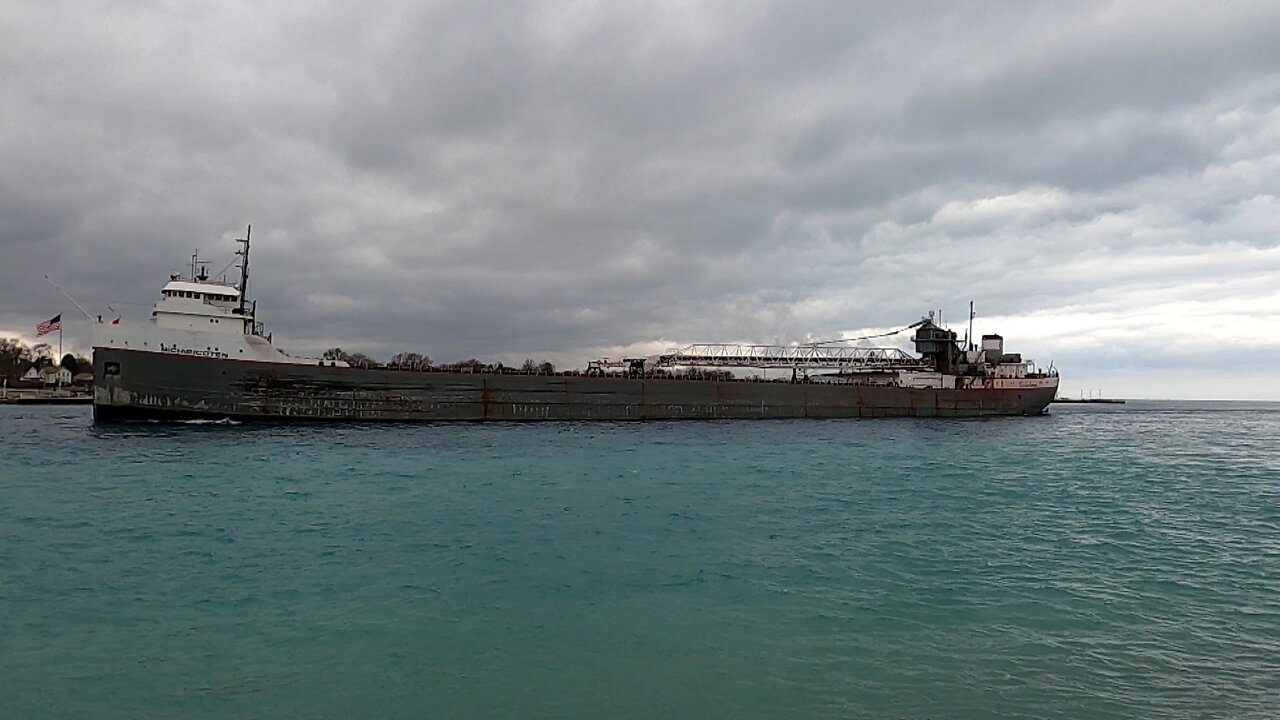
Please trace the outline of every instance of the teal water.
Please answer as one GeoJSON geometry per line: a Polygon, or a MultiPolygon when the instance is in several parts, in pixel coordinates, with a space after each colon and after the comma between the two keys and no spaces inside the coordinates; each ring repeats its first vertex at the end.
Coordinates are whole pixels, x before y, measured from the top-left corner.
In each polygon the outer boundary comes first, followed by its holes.
{"type": "Polygon", "coordinates": [[[413,718],[987,718],[1276,717],[1280,706],[1280,404],[1133,403],[1123,406],[1055,406],[1048,417],[1006,419],[344,426],[92,425],[86,408],[0,408],[0,718],[413,718]]]}

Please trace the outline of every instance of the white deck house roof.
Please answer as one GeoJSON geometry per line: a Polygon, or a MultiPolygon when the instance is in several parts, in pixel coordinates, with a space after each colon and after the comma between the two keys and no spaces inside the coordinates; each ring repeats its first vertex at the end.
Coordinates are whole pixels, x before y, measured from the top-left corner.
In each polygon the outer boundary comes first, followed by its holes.
{"type": "Polygon", "coordinates": [[[198,283],[183,281],[170,281],[162,288],[162,294],[168,294],[172,292],[186,292],[235,298],[239,298],[239,292],[235,287],[209,283],[198,283]]]}

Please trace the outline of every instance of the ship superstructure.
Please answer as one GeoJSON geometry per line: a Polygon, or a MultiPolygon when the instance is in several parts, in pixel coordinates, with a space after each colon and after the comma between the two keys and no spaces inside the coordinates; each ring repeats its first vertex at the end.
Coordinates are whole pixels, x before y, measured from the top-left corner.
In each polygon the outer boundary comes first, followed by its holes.
{"type": "Polygon", "coordinates": [[[256,303],[248,299],[249,231],[236,255],[241,278],[237,284],[228,283],[225,277],[211,280],[206,264],[193,255],[189,275],[173,274],[161,290],[161,297],[153,306],[148,323],[125,322],[96,325],[94,343],[97,347],[229,360],[245,360],[284,364],[318,364],[318,359],[293,357],[275,347],[270,336],[256,317],[256,303]]]}
{"type": "Polygon", "coordinates": [[[98,324],[94,347],[95,419],[192,418],[352,420],[585,420],[1024,415],[1042,413],[1058,391],[1057,372],[1040,370],[1017,354],[1005,353],[1001,336],[985,335],[979,347],[927,317],[894,333],[912,330],[917,357],[899,348],[850,347],[843,342],[785,345],[692,344],[654,357],[592,362],[584,372],[541,373],[480,366],[457,368],[355,368],[339,360],[294,357],[279,350],[256,318],[256,304],[248,299],[248,232],[239,257],[240,282],[214,281],[195,257],[189,277],[171,276],[146,323],[98,324]]]}

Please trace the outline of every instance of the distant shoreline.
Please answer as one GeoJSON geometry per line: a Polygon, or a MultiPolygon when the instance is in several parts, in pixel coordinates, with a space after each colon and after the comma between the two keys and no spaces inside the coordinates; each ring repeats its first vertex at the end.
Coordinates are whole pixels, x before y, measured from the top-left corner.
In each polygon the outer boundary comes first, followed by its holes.
{"type": "Polygon", "coordinates": [[[10,388],[5,392],[0,394],[0,404],[32,405],[36,404],[57,405],[90,404],[93,398],[89,392],[75,392],[21,389],[10,388]]]}

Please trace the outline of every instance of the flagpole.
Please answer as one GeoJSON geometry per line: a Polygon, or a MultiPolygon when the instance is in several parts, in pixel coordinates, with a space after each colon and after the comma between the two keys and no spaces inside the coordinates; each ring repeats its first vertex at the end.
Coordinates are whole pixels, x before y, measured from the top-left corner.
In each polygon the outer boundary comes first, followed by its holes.
{"type": "MultiPolygon", "coordinates": [[[[55,367],[58,367],[60,372],[63,355],[63,336],[62,323],[59,321],[59,348],[57,364],[55,367]]],[[[60,391],[61,385],[61,377],[59,373],[58,378],[57,386],[60,391]]]]}

